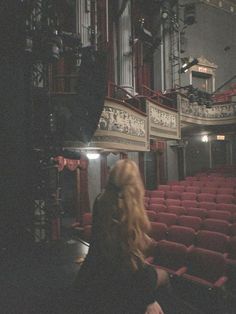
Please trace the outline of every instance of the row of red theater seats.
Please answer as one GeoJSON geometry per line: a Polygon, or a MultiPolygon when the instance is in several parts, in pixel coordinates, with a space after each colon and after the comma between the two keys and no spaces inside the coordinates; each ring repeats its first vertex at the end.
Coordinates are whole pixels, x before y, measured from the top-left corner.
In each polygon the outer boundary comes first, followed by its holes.
{"type": "Polygon", "coordinates": [[[158,242],[162,240],[166,240],[177,243],[182,244],[188,247],[194,246],[218,252],[222,253],[226,257],[235,261],[236,263],[236,235],[231,237],[221,233],[213,231],[203,230],[196,231],[192,228],[183,226],[173,225],[169,227],[165,224],[156,222],[151,222],[151,228],[149,232],[149,236],[156,242],[158,242]]]}
{"type": "Polygon", "coordinates": [[[167,199],[153,198],[148,201],[148,203],[145,199],[145,208],[147,209],[151,209],[156,210],[170,206],[181,206],[185,208],[190,208],[190,207],[206,209],[207,210],[226,210],[232,213],[236,213],[236,204],[231,203],[219,202],[220,203],[205,201],[200,202],[195,200],[187,200],[167,199]]]}
{"type": "Polygon", "coordinates": [[[232,187],[220,187],[222,188],[216,187],[204,187],[192,186],[172,185],[159,185],[158,189],[156,190],[146,190],[145,192],[145,196],[150,197],[164,197],[170,195],[175,192],[180,193],[185,193],[187,192],[199,194],[202,193],[206,193],[215,195],[216,194],[224,194],[235,195],[236,189],[232,187]]]}
{"type": "Polygon", "coordinates": [[[164,240],[157,242],[153,255],[147,259],[147,262],[165,270],[171,274],[177,276],[181,279],[189,281],[189,282],[199,284],[203,287],[217,289],[224,286],[229,279],[226,275],[227,267],[227,261],[224,255],[221,253],[197,247],[192,247],[188,248],[184,245],[164,240]]]}
{"type": "Polygon", "coordinates": [[[155,218],[155,214],[152,214],[152,212],[158,213],[163,212],[172,213],[178,215],[184,215],[200,217],[202,219],[211,218],[218,219],[226,221],[233,223],[236,222],[236,212],[232,213],[230,211],[226,210],[209,210],[202,208],[198,208],[192,207],[186,208],[182,206],[170,205],[169,206],[163,205],[156,205],[146,209],[149,213],[150,219],[151,219],[153,215],[153,219],[155,218]]]}
{"type": "Polygon", "coordinates": [[[213,231],[232,236],[236,235],[236,223],[232,223],[232,224],[227,221],[219,219],[209,218],[202,219],[202,218],[194,216],[181,215],[179,216],[173,213],[169,213],[165,212],[156,213],[153,211],[146,211],[149,219],[152,222],[157,222],[166,224],[168,227],[174,225],[178,225],[192,228],[196,231],[200,230],[204,230],[213,231]]]}
{"type": "Polygon", "coordinates": [[[218,188],[235,188],[236,186],[236,181],[228,181],[215,179],[211,181],[207,180],[199,180],[192,181],[188,180],[178,181],[170,181],[166,184],[164,185],[175,186],[185,186],[183,187],[192,186],[200,187],[218,188]]]}

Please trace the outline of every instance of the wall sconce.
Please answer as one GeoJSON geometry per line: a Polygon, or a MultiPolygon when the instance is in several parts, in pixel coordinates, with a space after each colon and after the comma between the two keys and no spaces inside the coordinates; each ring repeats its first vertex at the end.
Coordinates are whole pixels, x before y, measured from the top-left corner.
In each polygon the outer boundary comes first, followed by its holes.
{"type": "Polygon", "coordinates": [[[87,153],[86,155],[89,160],[94,160],[99,158],[100,156],[100,154],[98,153],[94,153],[90,152],[92,153],[87,153]]]}

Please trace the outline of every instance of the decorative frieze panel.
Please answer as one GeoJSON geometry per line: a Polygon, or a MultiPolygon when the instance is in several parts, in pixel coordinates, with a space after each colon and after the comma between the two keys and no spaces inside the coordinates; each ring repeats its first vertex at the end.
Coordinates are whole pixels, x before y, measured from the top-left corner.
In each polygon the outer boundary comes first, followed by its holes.
{"type": "Polygon", "coordinates": [[[196,103],[189,103],[188,99],[184,97],[180,97],[180,105],[181,121],[190,122],[197,124],[204,124],[208,123],[213,125],[222,124],[227,124],[236,123],[236,103],[230,103],[218,105],[214,105],[210,108],[206,108],[206,106],[201,106],[196,103]]]}
{"type": "Polygon", "coordinates": [[[148,114],[149,118],[149,127],[150,137],[159,138],[178,139],[180,138],[180,134],[179,115],[178,113],[172,110],[164,108],[153,103],[149,101],[147,101],[148,114]]]}
{"type": "Polygon", "coordinates": [[[146,114],[131,109],[131,108],[120,102],[116,102],[111,100],[106,100],[103,111],[98,124],[98,127],[91,141],[90,146],[108,149],[136,151],[149,151],[149,138],[147,120],[146,114]]]}

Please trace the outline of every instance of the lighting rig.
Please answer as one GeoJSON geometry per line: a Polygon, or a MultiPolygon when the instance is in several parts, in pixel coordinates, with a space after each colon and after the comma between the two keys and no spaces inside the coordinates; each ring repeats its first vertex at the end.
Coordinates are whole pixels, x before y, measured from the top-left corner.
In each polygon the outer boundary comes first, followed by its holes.
{"type": "Polygon", "coordinates": [[[176,89],[184,89],[189,100],[189,103],[196,103],[201,106],[206,106],[206,108],[211,108],[213,104],[212,94],[209,93],[193,87],[192,85],[187,85],[189,86],[186,86],[178,88],[176,89]]]}

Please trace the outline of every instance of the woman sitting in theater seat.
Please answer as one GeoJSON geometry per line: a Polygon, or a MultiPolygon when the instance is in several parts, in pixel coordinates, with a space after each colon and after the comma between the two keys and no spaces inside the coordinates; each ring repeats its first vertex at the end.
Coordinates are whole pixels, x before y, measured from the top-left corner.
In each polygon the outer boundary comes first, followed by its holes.
{"type": "Polygon", "coordinates": [[[144,188],[136,162],[126,159],[117,162],[110,172],[106,188],[103,193],[99,195],[95,201],[93,213],[92,238],[88,254],[76,278],[75,283],[77,314],[163,314],[162,309],[156,301],[157,288],[168,283],[168,277],[167,273],[161,270],[157,270],[151,266],[145,263],[144,255],[150,244],[151,240],[146,234],[149,228],[149,221],[145,212],[144,203],[144,188]]]}

